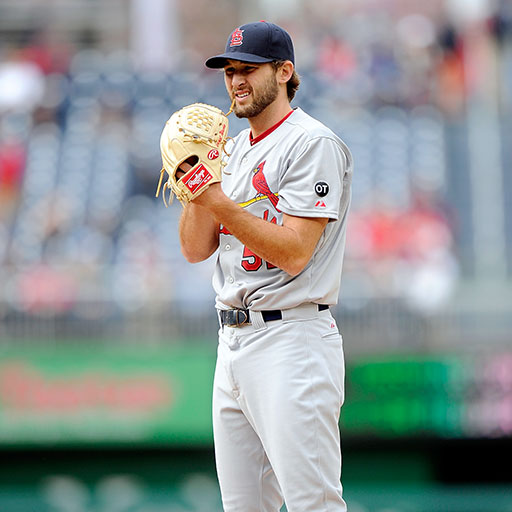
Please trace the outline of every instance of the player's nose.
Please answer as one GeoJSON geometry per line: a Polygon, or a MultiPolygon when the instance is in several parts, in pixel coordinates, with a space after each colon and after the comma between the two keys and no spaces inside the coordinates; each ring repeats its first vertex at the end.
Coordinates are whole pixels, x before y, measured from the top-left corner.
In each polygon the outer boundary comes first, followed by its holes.
{"type": "Polygon", "coordinates": [[[241,73],[237,73],[235,72],[232,76],[232,85],[234,89],[238,89],[239,88],[246,83],[246,80],[245,76],[241,73]]]}

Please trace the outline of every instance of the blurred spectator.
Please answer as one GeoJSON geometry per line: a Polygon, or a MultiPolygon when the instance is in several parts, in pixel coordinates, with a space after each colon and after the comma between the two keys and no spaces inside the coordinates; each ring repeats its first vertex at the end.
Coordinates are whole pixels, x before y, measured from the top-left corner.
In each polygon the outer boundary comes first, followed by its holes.
{"type": "Polygon", "coordinates": [[[395,53],[392,46],[380,43],[372,44],[371,51],[371,59],[369,68],[369,72],[375,87],[375,99],[377,103],[390,104],[400,103],[399,86],[401,75],[399,63],[397,62],[395,53]]]}
{"type": "Polygon", "coordinates": [[[0,222],[9,220],[18,199],[20,186],[25,164],[25,149],[23,143],[13,136],[0,138],[0,222]]]}
{"type": "Polygon", "coordinates": [[[433,311],[444,305],[452,292],[458,276],[458,267],[453,254],[453,238],[451,224],[434,198],[425,192],[416,191],[410,207],[403,210],[396,208],[391,201],[385,201],[382,197],[375,203],[376,207],[369,207],[364,210],[352,212],[347,244],[347,256],[349,260],[360,261],[362,266],[367,269],[373,284],[372,288],[377,296],[391,298],[402,298],[418,309],[424,311],[433,311]]]}
{"type": "Polygon", "coordinates": [[[459,47],[453,50],[447,50],[441,55],[438,66],[438,77],[437,100],[438,104],[446,114],[456,114],[461,112],[464,107],[465,95],[465,88],[464,67],[462,53],[462,48],[459,47]]]}
{"type": "Polygon", "coordinates": [[[501,45],[512,39],[512,3],[508,0],[500,0],[495,15],[491,21],[492,25],[491,28],[497,40],[501,45]]]}
{"type": "Polygon", "coordinates": [[[33,63],[26,60],[22,50],[15,48],[10,48],[5,52],[5,56],[0,63],[0,115],[2,112],[23,111],[31,111],[38,105],[44,94],[44,77],[40,69],[33,63]]]}
{"type": "Polygon", "coordinates": [[[20,51],[25,61],[31,62],[37,66],[43,74],[47,75],[53,73],[68,73],[72,51],[69,43],[60,32],[41,28],[36,30],[29,36],[28,40],[20,51]]]}
{"type": "Polygon", "coordinates": [[[403,290],[403,294],[411,306],[425,313],[437,311],[445,305],[453,292],[458,275],[458,266],[453,255],[453,239],[452,230],[448,218],[444,215],[443,210],[429,194],[422,191],[417,191],[413,196],[413,201],[409,210],[402,213],[397,220],[397,230],[400,234],[401,243],[399,244],[397,277],[403,290]]]}
{"type": "Polygon", "coordinates": [[[340,39],[333,36],[327,36],[321,41],[317,51],[317,57],[316,61],[318,69],[321,72],[325,79],[340,80],[340,81],[345,79],[354,73],[358,65],[356,56],[353,48],[340,39]]]}
{"type": "Polygon", "coordinates": [[[16,298],[16,307],[23,311],[34,314],[41,315],[49,314],[50,315],[61,314],[67,311],[70,311],[76,299],[77,291],[77,286],[72,277],[61,269],[53,268],[47,265],[40,264],[36,264],[17,274],[13,291],[16,298]]]}

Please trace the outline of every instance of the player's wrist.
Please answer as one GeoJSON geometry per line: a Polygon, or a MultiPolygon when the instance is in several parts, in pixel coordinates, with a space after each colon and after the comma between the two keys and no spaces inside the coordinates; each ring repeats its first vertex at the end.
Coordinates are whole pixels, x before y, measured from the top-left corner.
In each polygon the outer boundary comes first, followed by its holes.
{"type": "Polygon", "coordinates": [[[227,198],[227,196],[223,193],[222,188],[220,183],[214,183],[208,187],[199,195],[191,201],[192,203],[203,207],[212,212],[220,207],[227,198]]]}

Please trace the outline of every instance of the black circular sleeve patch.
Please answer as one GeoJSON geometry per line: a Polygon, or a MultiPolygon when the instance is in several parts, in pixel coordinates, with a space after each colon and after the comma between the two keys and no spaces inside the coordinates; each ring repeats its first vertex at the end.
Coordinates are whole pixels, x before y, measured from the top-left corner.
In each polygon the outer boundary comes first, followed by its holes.
{"type": "Polygon", "coordinates": [[[319,181],[314,184],[315,193],[320,197],[324,197],[328,194],[329,190],[329,184],[323,181],[319,181]]]}

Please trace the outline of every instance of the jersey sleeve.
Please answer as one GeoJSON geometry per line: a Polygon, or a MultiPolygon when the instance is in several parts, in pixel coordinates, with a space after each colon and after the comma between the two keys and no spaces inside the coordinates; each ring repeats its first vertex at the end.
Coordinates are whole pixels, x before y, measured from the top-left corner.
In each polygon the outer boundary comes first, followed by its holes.
{"type": "Polygon", "coordinates": [[[347,166],[346,156],[342,148],[335,139],[328,137],[318,137],[307,142],[305,149],[292,161],[281,178],[279,189],[279,201],[277,207],[286,214],[305,217],[328,218],[336,221],[340,215],[340,209],[344,178],[347,166]]]}

